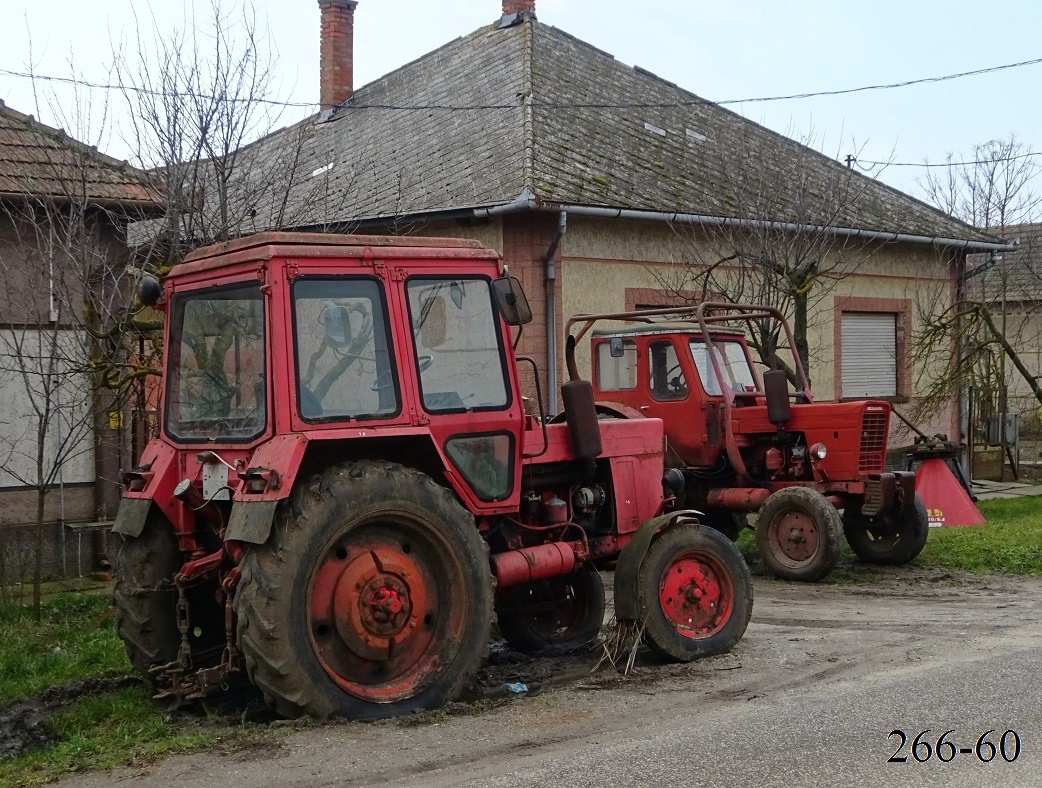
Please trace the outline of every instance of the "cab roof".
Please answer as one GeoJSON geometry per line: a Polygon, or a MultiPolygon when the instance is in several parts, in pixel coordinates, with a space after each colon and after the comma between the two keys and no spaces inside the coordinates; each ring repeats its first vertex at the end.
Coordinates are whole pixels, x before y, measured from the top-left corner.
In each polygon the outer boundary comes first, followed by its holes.
{"type": "MultiPolygon", "coordinates": [[[[618,328],[606,328],[594,329],[592,333],[595,338],[605,337],[683,334],[702,335],[702,331],[698,323],[686,321],[663,321],[657,322],[633,324],[618,328]]],[[[724,336],[745,337],[745,331],[739,328],[712,326],[709,330],[712,336],[724,336]]]]}
{"type": "Polygon", "coordinates": [[[497,261],[501,258],[495,250],[485,248],[476,240],[412,236],[408,237],[306,233],[265,232],[200,248],[190,253],[172,270],[174,276],[251,261],[264,261],[279,257],[349,257],[362,258],[369,257],[392,258],[399,257],[497,261]]]}

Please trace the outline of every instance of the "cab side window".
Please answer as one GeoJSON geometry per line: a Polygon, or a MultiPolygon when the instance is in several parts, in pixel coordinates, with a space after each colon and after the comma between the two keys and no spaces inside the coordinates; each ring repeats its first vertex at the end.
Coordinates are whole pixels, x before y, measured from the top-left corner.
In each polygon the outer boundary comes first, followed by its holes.
{"type": "Polygon", "coordinates": [[[651,391],[652,397],[658,401],[676,401],[686,399],[688,395],[688,386],[674,344],[670,341],[651,342],[649,356],[651,391]]]}

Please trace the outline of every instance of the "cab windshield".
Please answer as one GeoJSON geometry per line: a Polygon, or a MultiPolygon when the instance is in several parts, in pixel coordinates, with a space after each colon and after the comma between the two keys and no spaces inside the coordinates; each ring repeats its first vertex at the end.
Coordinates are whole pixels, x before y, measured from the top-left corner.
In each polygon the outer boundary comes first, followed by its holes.
{"type": "Polygon", "coordinates": [[[244,442],[258,436],[264,429],[266,422],[264,303],[258,285],[251,284],[201,291],[175,296],[172,307],[165,431],[174,438],[184,441],[244,442]]]}
{"type": "Polygon", "coordinates": [[[716,374],[715,368],[710,357],[708,344],[702,338],[690,341],[690,349],[697,372],[707,396],[722,396],[724,386],[737,393],[750,392],[756,389],[755,377],[743,345],[735,341],[715,341],[713,351],[724,379],[722,385],[716,374]]]}

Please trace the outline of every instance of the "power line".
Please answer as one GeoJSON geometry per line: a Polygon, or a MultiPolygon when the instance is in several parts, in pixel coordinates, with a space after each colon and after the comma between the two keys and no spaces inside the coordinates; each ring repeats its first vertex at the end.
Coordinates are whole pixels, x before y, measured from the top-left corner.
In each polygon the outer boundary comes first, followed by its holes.
{"type": "Polygon", "coordinates": [[[988,159],[982,159],[967,161],[951,161],[938,163],[918,162],[893,162],[862,160],[855,157],[849,157],[853,163],[859,165],[871,165],[860,169],[868,170],[876,166],[893,167],[905,167],[938,168],[970,166],[998,163],[1006,163],[1033,157],[1042,156],[1042,151],[1028,152],[1013,156],[988,159]]]}
{"type": "MultiPolygon", "coordinates": [[[[584,103],[532,102],[532,106],[551,109],[664,109],[712,104],[729,105],[748,103],[760,103],[842,95],[871,91],[895,89],[921,84],[936,83],[1040,64],[1042,57],[1018,62],[937,76],[887,83],[868,85],[853,88],[713,101],[701,98],[668,102],[628,103],[584,103]]],[[[92,82],[87,80],[23,72],[0,68],[0,74],[11,77],[77,85],[94,89],[111,90],[157,96],[168,95],[175,91],[163,91],[137,86],[92,82]]],[[[347,104],[343,109],[350,111],[367,109],[405,111],[480,111],[517,109],[520,103],[460,105],[431,104],[419,105],[371,104],[347,104]]],[[[271,99],[230,97],[219,99],[236,103],[254,103],[280,107],[317,108],[317,103],[279,101],[271,99]]],[[[219,100],[216,96],[187,91],[179,95],[207,100],[219,100]]]]}

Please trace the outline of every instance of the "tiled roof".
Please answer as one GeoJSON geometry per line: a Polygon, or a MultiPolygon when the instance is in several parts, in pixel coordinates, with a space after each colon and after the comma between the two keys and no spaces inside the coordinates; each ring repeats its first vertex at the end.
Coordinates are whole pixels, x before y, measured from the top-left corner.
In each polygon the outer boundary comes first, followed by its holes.
{"type": "Polygon", "coordinates": [[[814,223],[826,216],[829,226],[988,242],[998,240],[878,181],[860,175],[829,158],[637,68],[626,66],[607,54],[559,30],[533,20],[501,28],[497,23],[453,42],[360,89],[329,120],[310,119],[254,144],[247,155],[270,161],[292,159],[294,172],[288,202],[242,206],[247,213],[257,212],[252,229],[270,227],[298,228],[508,204],[527,189],[546,205],[575,205],[814,223]],[[768,193],[752,208],[733,196],[736,182],[768,193]],[[799,189],[779,187],[799,179],[799,189]],[[445,106],[473,108],[450,112],[445,106]]]}
{"type": "MultiPolygon", "coordinates": [[[[1002,237],[1020,240],[1016,251],[1001,253],[996,259],[994,265],[968,280],[966,292],[971,299],[996,302],[1002,299],[1003,284],[1007,301],[1028,302],[1042,302],[1042,223],[1005,226],[999,232],[1002,237]]],[[[967,266],[969,270],[989,264],[989,255],[970,255],[967,266]]]]}
{"type": "Polygon", "coordinates": [[[91,202],[114,206],[153,205],[158,201],[144,182],[144,173],[73,139],[63,132],[40,123],[29,116],[13,110],[0,101],[0,196],[43,197],[60,200],[84,197],[91,202]]]}

